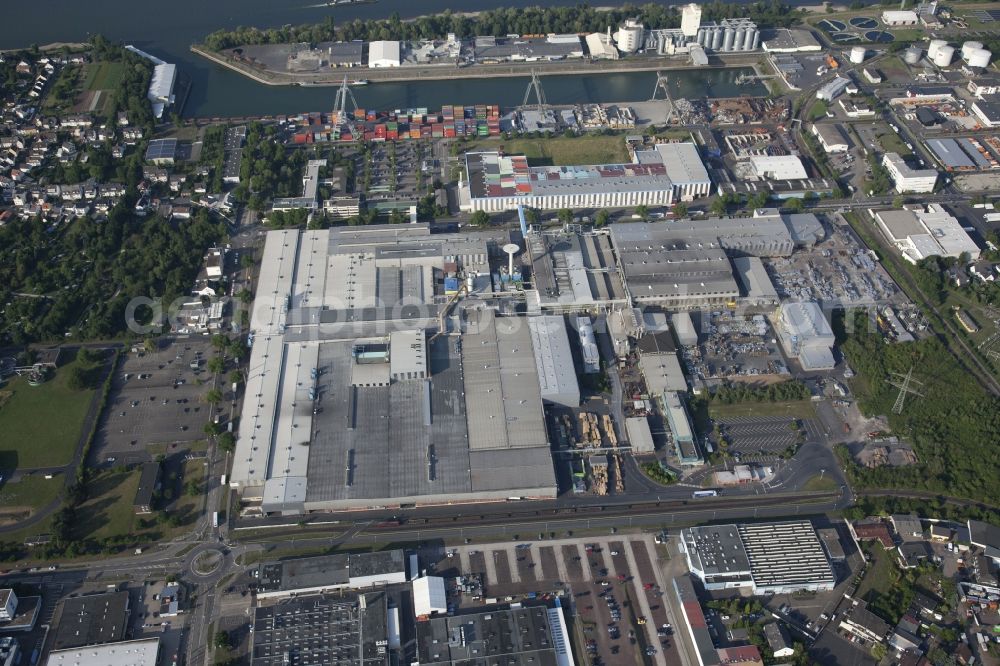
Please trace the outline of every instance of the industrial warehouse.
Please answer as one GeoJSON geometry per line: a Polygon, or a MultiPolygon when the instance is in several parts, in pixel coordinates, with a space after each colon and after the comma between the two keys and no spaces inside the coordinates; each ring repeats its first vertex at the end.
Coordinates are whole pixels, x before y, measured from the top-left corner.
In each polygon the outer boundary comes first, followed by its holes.
{"type": "Polygon", "coordinates": [[[526,157],[515,155],[509,156],[494,152],[467,153],[465,157],[465,179],[460,185],[461,206],[464,210],[494,212],[514,209],[520,206],[548,209],[591,207],[595,208],[645,205],[650,206],[670,205],[676,200],[688,200],[708,195],[711,189],[711,181],[694,143],[667,143],[656,145],[653,150],[635,151],[633,163],[579,166],[530,167],[526,157]]]}
{"type": "Polygon", "coordinates": [[[270,232],[265,246],[257,301],[251,318],[252,342],[250,372],[230,483],[248,503],[259,503],[261,512],[286,514],[413,503],[439,503],[556,496],[556,483],[548,444],[531,331],[522,318],[498,316],[472,298],[473,306],[447,314],[461,293],[493,292],[486,240],[472,236],[431,235],[426,225],[404,229],[380,228],[270,232]],[[490,399],[465,401],[466,394],[490,399]],[[461,282],[444,274],[463,274],[461,282]]]}
{"type": "Polygon", "coordinates": [[[717,525],[684,529],[681,533],[681,548],[685,554],[690,571],[699,578],[707,590],[718,590],[749,587],[754,595],[791,593],[804,590],[816,591],[833,589],[836,580],[822,545],[810,521],[802,520],[774,523],[717,525]]]}

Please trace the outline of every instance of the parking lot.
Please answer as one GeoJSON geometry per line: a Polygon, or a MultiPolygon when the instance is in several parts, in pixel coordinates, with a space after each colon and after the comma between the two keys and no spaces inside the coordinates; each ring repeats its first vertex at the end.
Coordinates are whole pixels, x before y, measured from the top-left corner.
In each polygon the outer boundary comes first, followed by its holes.
{"type": "Polygon", "coordinates": [[[414,142],[391,142],[375,145],[371,152],[370,164],[365,162],[363,155],[356,155],[355,173],[360,174],[359,182],[362,186],[367,180],[366,197],[369,202],[388,202],[396,200],[414,200],[423,195],[422,185],[428,184],[423,179],[428,171],[423,163],[431,157],[423,142],[414,142]]]}
{"type": "Polygon", "coordinates": [[[765,416],[746,416],[744,417],[729,417],[718,421],[720,429],[729,442],[729,449],[746,453],[778,453],[801,441],[822,441],[823,436],[817,424],[811,419],[792,419],[787,417],[765,416]],[[793,427],[793,422],[798,423],[800,427],[793,427]]]}
{"type": "Polygon", "coordinates": [[[561,594],[570,599],[570,611],[580,629],[572,634],[576,641],[582,635],[593,664],[635,663],[630,652],[640,655],[646,664],[680,663],[673,637],[674,619],[665,598],[670,590],[657,562],[660,555],[650,536],[637,535],[625,538],[555,539],[544,532],[541,540],[479,545],[465,545],[444,550],[438,549],[420,551],[422,561],[438,575],[480,574],[483,585],[475,596],[454,591],[448,605],[460,608],[476,608],[486,604],[521,602],[555,593],[561,594]]]}
{"type": "Polygon", "coordinates": [[[204,368],[212,349],[208,339],[199,337],[164,341],[156,352],[133,351],[128,354],[117,370],[92,453],[95,463],[134,464],[151,458],[145,447],[151,444],[178,444],[196,441],[204,437],[203,428],[209,417],[209,406],[201,400],[208,389],[197,380],[210,380],[210,373],[204,368]]]}

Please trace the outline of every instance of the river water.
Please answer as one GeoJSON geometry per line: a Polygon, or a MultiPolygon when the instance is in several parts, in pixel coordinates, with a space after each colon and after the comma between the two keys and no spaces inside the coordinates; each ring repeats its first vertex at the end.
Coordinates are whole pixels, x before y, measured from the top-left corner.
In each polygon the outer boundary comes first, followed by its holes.
{"type": "MultiPolygon", "coordinates": [[[[379,0],[376,4],[317,8],[316,3],[290,0],[167,0],[163,2],[136,2],[132,0],[39,0],[5,2],[4,20],[0,24],[0,48],[15,48],[62,41],[81,41],[98,32],[113,40],[125,41],[177,65],[193,83],[184,110],[184,116],[224,116],[279,114],[327,110],[333,106],[334,88],[264,86],[192,54],[188,47],[216,29],[248,25],[264,27],[317,22],[331,15],[337,20],[383,18],[397,11],[402,17],[439,12],[447,9],[469,11],[488,9],[500,5],[496,0],[468,0],[459,7],[449,0],[422,0],[418,4],[401,0],[379,0]]],[[[501,79],[473,79],[376,84],[354,89],[359,105],[366,108],[439,107],[444,104],[470,104],[495,103],[507,108],[521,103],[528,79],[518,77],[501,79]]],[[[647,100],[651,95],[655,81],[655,72],[546,77],[542,81],[549,104],[647,100]]],[[[671,71],[670,90],[675,97],[729,96],[761,93],[761,86],[735,86],[736,70],[671,71]]],[[[526,6],[540,4],[538,0],[504,0],[502,6],[526,6]]],[[[576,0],[545,0],[544,5],[576,4],[576,0]]],[[[620,0],[601,0],[600,5],[620,4],[620,0]]]]}

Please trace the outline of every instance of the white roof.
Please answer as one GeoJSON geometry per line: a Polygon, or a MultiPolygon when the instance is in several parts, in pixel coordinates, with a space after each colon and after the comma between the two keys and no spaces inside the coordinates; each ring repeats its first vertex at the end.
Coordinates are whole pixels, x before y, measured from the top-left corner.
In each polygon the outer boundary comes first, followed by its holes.
{"type": "Polygon", "coordinates": [[[906,22],[916,22],[918,19],[916,12],[909,10],[887,10],[882,12],[882,20],[887,23],[906,22]]]}
{"type": "Polygon", "coordinates": [[[649,453],[654,451],[654,444],[647,417],[629,417],[625,419],[625,425],[633,453],[649,453]]]}
{"type": "Polygon", "coordinates": [[[655,145],[655,150],[660,154],[669,178],[674,185],[686,185],[691,184],[712,183],[695,144],[690,142],[682,143],[664,143],[655,145]]]}
{"type": "Polygon", "coordinates": [[[171,97],[176,77],[176,65],[171,63],[162,63],[154,66],[152,77],[149,89],[149,96],[151,100],[169,101],[171,97]]]}
{"type": "Polygon", "coordinates": [[[394,63],[398,65],[401,59],[400,41],[374,41],[369,43],[369,65],[381,62],[394,63]]]}
{"type": "Polygon", "coordinates": [[[608,41],[606,34],[602,33],[592,33],[586,36],[586,43],[591,56],[599,58],[612,58],[617,57],[618,53],[617,49],[614,45],[608,41]]]}
{"type": "Polygon", "coordinates": [[[45,665],[50,666],[66,665],[71,666],[156,666],[159,644],[159,637],[144,639],[53,651],[49,655],[45,665]]]}
{"type": "Polygon", "coordinates": [[[798,336],[800,343],[805,343],[808,338],[820,338],[833,344],[834,334],[819,305],[813,301],[803,301],[801,302],[790,302],[783,305],[781,309],[781,317],[785,330],[791,335],[798,336]]]}
{"type": "Polygon", "coordinates": [[[564,318],[560,315],[527,318],[529,327],[542,398],[570,394],[580,394],[564,318]]]}
{"type": "Polygon", "coordinates": [[[425,576],[412,581],[414,609],[414,615],[418,617],[429,615],[436,612],[442,613],[447,611],[447,602],[444,579],[440,577],[425,576]]]}
{"type": "Polygon", "coordinates": [[[799,157],[794,155],[755,155],[750,157],[750,161],[758,177],[776,180],[794,180],[809,178],[799,157]]]}

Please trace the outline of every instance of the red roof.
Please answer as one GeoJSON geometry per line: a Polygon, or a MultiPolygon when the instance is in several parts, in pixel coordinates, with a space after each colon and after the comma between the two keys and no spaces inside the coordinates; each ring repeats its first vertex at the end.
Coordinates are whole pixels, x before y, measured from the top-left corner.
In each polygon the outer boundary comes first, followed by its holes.
{"type": "Polygon", "coordinates": [[[886,549],[890,549],[894,547],[894,543],[890,533],[888,527],[885,523],[880,522],[876,523],[853,524],[854,532],[859,540],[878,540],[886,549]]]}
{"type": "Polygon", "coordinates": [[[762,663],[762,659],[758,649],[754,644],[734,647],[722,648],[718,650],[719,658],[722,664],[737,664],[762,663]]]}

